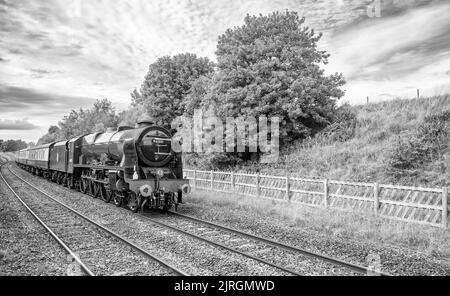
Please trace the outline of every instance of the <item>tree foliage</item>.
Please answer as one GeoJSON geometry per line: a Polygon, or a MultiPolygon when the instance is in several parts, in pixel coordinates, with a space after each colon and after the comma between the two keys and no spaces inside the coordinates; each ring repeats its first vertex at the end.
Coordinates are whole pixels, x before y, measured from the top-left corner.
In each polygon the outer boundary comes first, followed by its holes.
{"type": "Polygon", "coordinates": [[[134,91],[132,95],[132,99],[134,106],[140,105],[144,106],[148,114],[165,125],[170,125],[173,119],[184,114],[184,101],[186,96],[191,88],[193,82],[197,79],[202,76],[211,74],[214,70],[214,64],[207,58],[200,58],[193,54],[186,53],[177,55],[173,57],[162,57],[150,66],[142,86],[140,92],[134,91]]]}
{"type": "Polygon", "coordinates": [[[355,135],[358,121],[356,112],[353,109],[348,103],[346,103],[336,109],[333,120],[332,124],[328,126],[319,133],[316,137],[321,137],[326,140],[330,142],[344,142],[352,139],[355,135]]]}
{"type": "Polygon", "coordinates": [[[27,148],[27,143],[21,140],[11,140],[3,141],[5,140],[0,140],[0,152],[14,152],[27,148]]]}
{"type": "Polygon", "coordinates": [[[132,106],[128,109],[124,111],[122,111],[119,115],[119,126],[127,126],[134,127],[138,121],[144,117],[146,117],[146,113],[147,113],[144,106],[142,105],[135,105],[137,106],[132,106]]]}
{"type": "Polygon", "coordinates": [[[79,135],[83,135],[95,132],[103,132],[109,127],[117,128],[119,121],[119,117],[116,113],[115,109],[107,98],[102,100],[97,100],[94,104],[92,108],[86,110],[82,109],[76,110],[72,110],[70,114],[65,116],[59,123],[59,127],[55,126],[50,127],[48,133],[38,140],[38,145],[45,144],[57,141],[67,140],[79,135]]]}
{"type": "Polygon", "coordinates": [[[215,78],[212,76],[201,76],[197,80],[193,82],[190,90],[183,102],[184,115],[193,116],[194,110],[199,109],[206,109],[211,106],[214,102],[211,97],[213,93],[212,87],[214,86],[213,79],[215,78]]]}
{"type": "MultiPolygon", "coordinates": [[[[184,115],[193,115],[195,109],[201,108],[205,111],[213,112],[222,119],[229,117],[277,117],[281,119],[280,140],[282,145],[290,143],[294,140],[311,136],[336,121],[335,129],[339,129],[339,137],[344,141],[352,136],[354,118],[346,118],[352,114],[343,112],[343,118],[339,118],[336,103],[345,93],[340,89],[345,83],[342,74],[326,75],[322,66],[328,63],[329,54],[317,48],[322,35],[305,26],[305,19],[299,17],[296,12],[288,11],[256,16],[247,15],[242,26],[227,30],[223,35],[219,36],[216,54],[218,63],[216,66],[207,58],[198,57],[194,54],[180,54],[173,57],[165,56],[151,64],[139,91],[135,89],[131,94],[132,104],[131,108],[117,115],[108,100],[98,101],[92,109],[73,111],[60,122],[58,127],[51,129],[41,142],[65,139],[78,135],[102,130],[109,126],[115,127],[118,123],[133,126],[139,118],[146,116],[154,117],[156,123],[169,127],[174,118],[184,115]]],[[[249,157],[235,154],[226,156],[219,154],[207,161],[221,165],[225,163],[237,163],[249,157]]]]}
{"type": "Polygon", "coordinates": [[[61,137],[61,129],[57,126],[51,126],[49,129],[47,134],[46,134],[38,140],[38,145],[46,144],[54,142],[59,141],[61,137]]]}
{"type": "Polygon", "coordinates": [[[326,76],[320,66],[327,63],[329,55],[324,51],[319,50],[316,46],[322,36],[304,25],[305,18],[300,18],[296,12],[287,11],[283,13],[276,12],[266,16],[253,16],[247,15],[243,26],[227,30],[219,39],[218,48],[216,53],[218,58],[218,72],[210,87],[211,93],[206,96],[210,104],[216,105],[218,114],[223,117],[251,116],[256,117],[263,115],[270,117],[277,116],[282,119],[280,129],[282,142],[287,142],[300,137],[308,136],[327,125],[332,121],[337,99],[343,96],[344,92],[340,88],[345,82],[341,74],[326,76]]]}

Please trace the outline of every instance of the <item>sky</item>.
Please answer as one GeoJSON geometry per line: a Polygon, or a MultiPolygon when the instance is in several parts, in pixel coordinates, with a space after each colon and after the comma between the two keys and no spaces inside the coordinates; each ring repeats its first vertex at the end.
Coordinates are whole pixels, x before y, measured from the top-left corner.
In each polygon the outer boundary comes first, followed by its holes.
{"type": "Polygon", "coordinates": [[[127,109],[131,101],[129,93],[135,88],[139,89],[150,64],[163,56],[189,52],[215,60],[217,39],[226,29],[241,25],[246,14],[268,14],[274,11],[293,10],[306,17],[306,25],[324,34],[319,46],[330,53],[329,64],[323,66],[327,73],[342,72],[347,81],[346,96],[341,100],[355,104],[365,103],[367,95],[371,101],[387,100],[398,97],[414,97],[418,88],[423,96],[450,94],[450,0],[214,0],[0,0],[0,139],[22,139],[34,142],[73,109],[90,107],[96,99],[109,98],[119,110],[127,109]]]}

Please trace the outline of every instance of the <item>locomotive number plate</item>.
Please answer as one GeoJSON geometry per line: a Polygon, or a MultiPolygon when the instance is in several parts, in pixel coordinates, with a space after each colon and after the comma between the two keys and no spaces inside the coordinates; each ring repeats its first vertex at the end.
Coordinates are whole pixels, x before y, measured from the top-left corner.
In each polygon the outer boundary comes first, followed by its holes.
{"type": "Polygon", "coordinates": [[[167,144],[168,140],[164,140],[154,139],[151,141],[155,144],[167,144]]]}

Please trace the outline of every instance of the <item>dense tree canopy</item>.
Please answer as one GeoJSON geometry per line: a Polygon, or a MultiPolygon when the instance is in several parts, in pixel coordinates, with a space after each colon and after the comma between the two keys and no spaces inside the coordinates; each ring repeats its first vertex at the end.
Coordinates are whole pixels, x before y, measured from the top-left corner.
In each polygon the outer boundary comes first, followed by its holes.
{"type": "Polygon", "coordinates": [[[119,115],[119,126],[127,126],[134,127],[139,120],[148,116],[145,107],[142,105],[135,105],[137,106],[132,106],[126,110],[121,112],[119,115]]]}
{"type": "Polygon", "coordinates": [[[281,140],[287,142],[296,138],[307,136],[330,123],[336,107],[336,101],[345,94],[340,88],[345,82],[341,74],[326,76],[321,68],[321,64],[327,64],[329,55],[325,52],[318,49],[317,44],[321,36],[304,25],[305,18],[300,18],[296,12],[287,11],[283,13],[276,12],[267,16],[247,16],[243,26],[228,30],[220,36],[217,51],[218,65],[218,72],[215,78],[210,82],[214,85],[207,87],[211,92],[204,97],[211,102],[202,105],[216,104],[218,115],[225,117],[249,116],[258,117],[262,115],[281,117],[281,140]]]}
{"type": "Polygon", "coordinates": [[[14,152],[27,148],[27,143],[21,140],[9,140],[5,141],[0,139],[0,152],[14,152]]]}
{"type": "Polygon", "coordinates": [[[56,141],[67,140],[76,136],[97,132],[105,131],[109,127],[116,128],[119,122],[119,117],[116,113],[115,109],[107,98],[102,100],[97,100],[94,104],[92,108],[86,110],[82,109],[76,110],[72,110],[70,114],[65,116],[59,123],[59,127],[55,126],[50,127],[48,133],[38,140],[38,145],[50,143],[56,141]]]}
{"type": "Polygon", "coordinates": [[[61,130],[59,127],[55,126],[51,126],[49,129],[47,134],[46,134],[38,140],[38,145],[46,144],[58,141],[61,139],[61,130]]]}
{"type": "Polygon", "coordinates": [[[203,76],[194,81],[189,92],[186,96],[183,102],[183,107],[185,114],[189,116],[193,116],[195,109],[207,109],[214,103],[211,99],[211,97],[214,92],[212,88],[214,85],[213,81],[215,77],[207,76],[203,76]]]}
{"type": "Polygon", "coordinates": [[[174,118],[183,115],[184,111],[184,101],[194,81],[202,76],[211,74],[214,70],[214,64],[207,58],[200,58],[193,54],[186,53],[174,56],[175,57],[164,57],[159,59],[149,67],[149,71],[141,88],[140,95],[136,90],[132,95],[132,99],[134,106],[143,105],[148,114],[165,125],[169,125],[174,118]]]}

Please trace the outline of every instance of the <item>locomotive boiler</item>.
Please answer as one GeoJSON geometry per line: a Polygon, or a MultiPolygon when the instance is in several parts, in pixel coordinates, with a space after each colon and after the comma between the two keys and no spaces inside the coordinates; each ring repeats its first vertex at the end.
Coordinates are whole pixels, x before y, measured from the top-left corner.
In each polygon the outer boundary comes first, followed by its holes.
{"type": "Polygon", "coordinates": [[[42,147],[42,164],[39,168],[32,167],[33,160],[24,159],[23,155],[27,155],[27,151],[20,151],[17,163],[34,173],[92,196],[100,198],[107,202],[112,201],[117,207],[126,204],[129,209],[135,212],[146,207],[167,210],[183,202],[183,195],[190,192],[189,181],[183,178],[181,153],[175,153],[172,148],[172,136],[170,131],[147,120],[139,121],[135,128],[123,126],[117,129],[109,129],[103,133],[96,133],[77,137],[70,140],[50,144],[42,147]]]}

